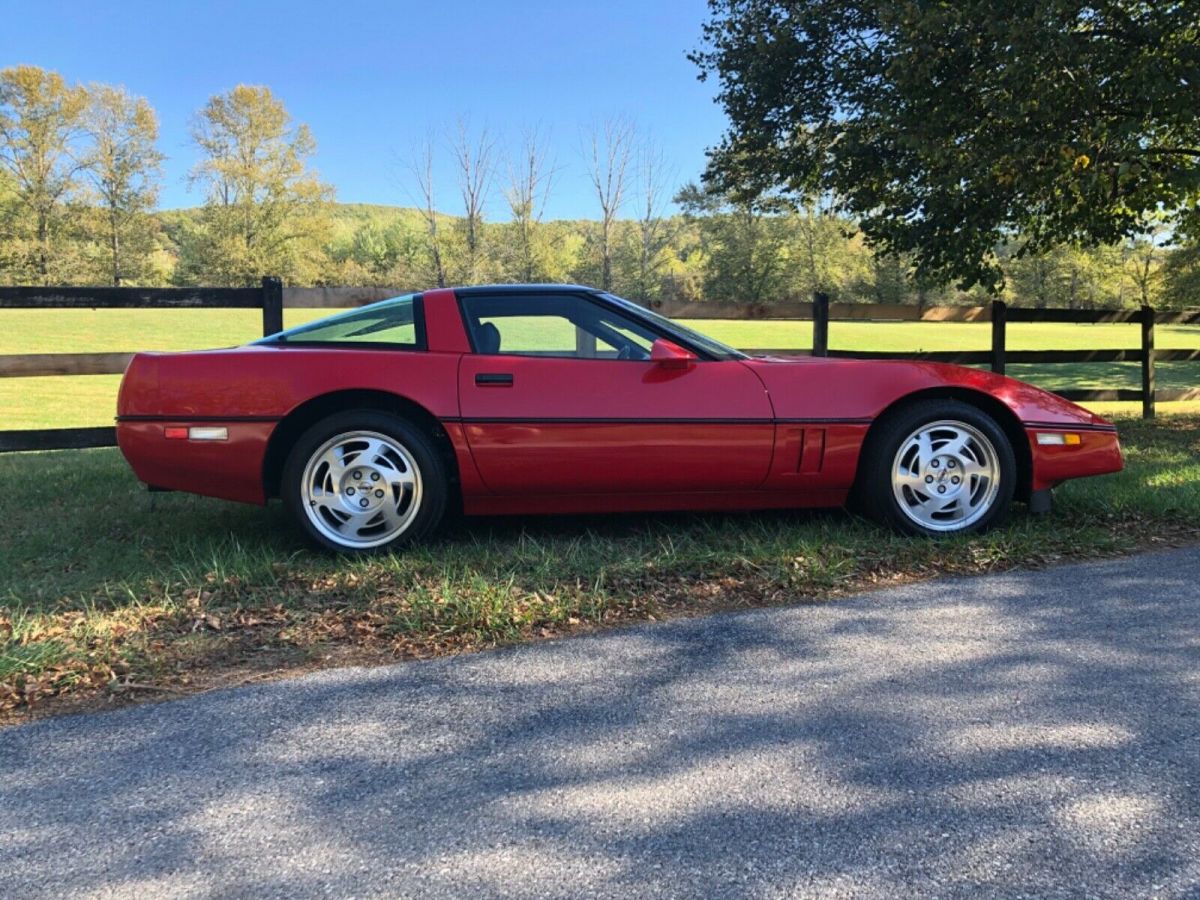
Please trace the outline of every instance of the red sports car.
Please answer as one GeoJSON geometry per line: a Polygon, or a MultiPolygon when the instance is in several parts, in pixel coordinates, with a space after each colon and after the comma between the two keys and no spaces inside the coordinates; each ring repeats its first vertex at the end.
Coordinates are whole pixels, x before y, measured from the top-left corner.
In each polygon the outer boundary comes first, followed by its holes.
{"type": "Polygon", "coordinates": [[[616,296],[584,287],[539,285],[439,289],[382,301],[228,350],[136,354],[125,375],[118,400],[118,444],[140,480],[151,486],[259,504],[280,496],[308,538],[326,549],[354,552],[390,548],[429,535],[452,505],[469,515],[840,506],[852,498],[873,518],[908,533],[935,534],[980,530],[1001,521],[1015,498],[1045,512],[1052,487],[1066,479],[1119,471],[1123,461],[1114,425],[1040,388],[980,370],[921,362],[753,358],[616,296]]]}

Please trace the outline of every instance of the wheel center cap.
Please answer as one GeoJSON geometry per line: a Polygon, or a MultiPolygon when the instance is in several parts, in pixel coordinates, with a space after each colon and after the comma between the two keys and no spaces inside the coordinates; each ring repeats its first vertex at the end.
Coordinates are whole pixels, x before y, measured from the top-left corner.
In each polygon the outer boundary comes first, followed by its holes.
{"type": "Polygon", "coordinates": [[[341,487],[342,500],[347,509],[359,513],[377,508],[382,505],[387,493],[387,485],[381,474],[375,469],[367,467],[357,467],[347,471],[342,478],[341,487]]]}
{"type": "Polygon", "coordinates": [[[923,475],[923,479],[928,489],[940,496],[952,495],[958,493],[962,488],[964,482],[961,463],[955,458],[944,456],[937,456],[930,463],[923,475]]]}

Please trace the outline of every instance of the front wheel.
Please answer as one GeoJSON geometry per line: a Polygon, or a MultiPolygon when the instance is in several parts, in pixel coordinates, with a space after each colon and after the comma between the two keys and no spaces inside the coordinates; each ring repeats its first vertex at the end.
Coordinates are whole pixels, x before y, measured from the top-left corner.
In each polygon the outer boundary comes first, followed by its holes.
{"type": "Polygon", "coordinates": [[[1014,493],[1017,472],[1014,452],[1004,432],[990,416],[975,407],[955,400],[934,400],[914,404],[889,417],[866,449],[858,490],[861,503],[869,516],[904,533],[934,535],[981,531],[1001,523],[1008,515],[1014,493]]]}
{"type": "Polygon", "coordinates": [[[297,441],[284,467],[282,482],[285,505],[306,536],[320,548],[340,552],[359,553],[395,548],[427,535],[438,525],[446,509],[447,481],[443,465],[430,438],[408,421],[383,412],[364,410],[333,415],[308,429],[297,441]]]}

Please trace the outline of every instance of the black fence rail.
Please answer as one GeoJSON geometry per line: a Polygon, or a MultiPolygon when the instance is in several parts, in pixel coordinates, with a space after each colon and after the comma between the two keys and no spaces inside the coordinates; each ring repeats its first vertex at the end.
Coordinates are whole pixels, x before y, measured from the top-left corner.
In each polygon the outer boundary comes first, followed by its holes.
{"type": "MultiPolygon", "coordinates": [[[[1056,392],[1068,399],[1082,401],[1141,401],[1144,418],[1154,417],[1156,403],[1200,399],[1200,386],[1178,390],[1156,390],[1155,362],[1200,361],[1200,348],[1161,350],[1154,346],[1155,324],[1200,324],[1200,310],[1156,311],[1151,308],[1100,310],[1010,308],[1000,301],[976,307],[922,307],[881,304],[833,304],[821,293],[810,302],[773,304],[689,303],[654,303],[654,309],[673,317],[733,320],[803,320],[813,322],[813,349],[749,348],[748,353],[860,358],[901,358],[986,366],[1003,375],[1007,365],[1024,363],[1139,362],[1142,376],[1140,389],[1064,390],[1056,392]],[[924,322],[991,322],[990,350],[898,353],[829,349],[830,324],[839,321],[924,322]],[[1141,325],[1139,346],[1125,349],[1007,351],[1007,324],[1016,322],[1077,323],[1125,323],[1141,325]]],[[[264,336],[283,330],[283,308],[349,308],[398,294],[394,288],[284,288],[278,278],[264,278],[258,288],[206,288],[0,287],[0,309],[261,309],[264,336]]],[[[98,375],[123,373],[133,352],[0,354],[0,377],[98,375]]],[[[0,452],[115,446],[115,428],[106,427],[0,430],[0,452]]]]}

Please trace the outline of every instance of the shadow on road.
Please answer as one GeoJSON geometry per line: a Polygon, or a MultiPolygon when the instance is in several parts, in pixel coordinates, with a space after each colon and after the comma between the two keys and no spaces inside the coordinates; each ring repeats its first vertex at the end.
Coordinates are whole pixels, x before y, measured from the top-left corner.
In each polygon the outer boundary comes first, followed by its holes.
{"type": "Polygon", "coordinates": [[[812,891],[964,893],[968,890],[1134,894],[1196,890],[1200,825],[1200,553],[1183,552],[1122,562],[913,586],[830,606],[754,611],[386,669],[343,671],[103,715],[58,719],[0,733],[0,865],[16,895],[91,891],[298,895],[427,892],[622,894],[637,890],[700,895],[812,891]]]}

